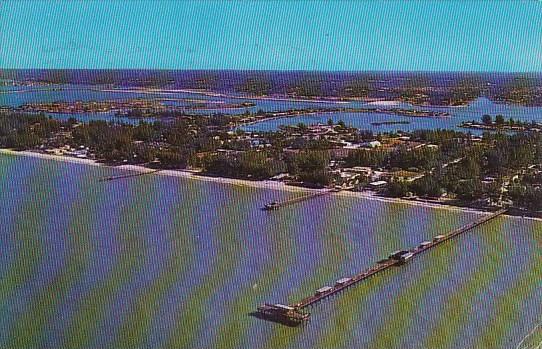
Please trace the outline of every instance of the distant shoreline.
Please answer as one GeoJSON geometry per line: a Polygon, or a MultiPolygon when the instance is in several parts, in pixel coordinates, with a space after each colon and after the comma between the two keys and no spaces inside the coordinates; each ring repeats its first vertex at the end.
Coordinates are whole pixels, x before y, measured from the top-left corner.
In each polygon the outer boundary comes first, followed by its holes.
{"type": "MultiPolygon", "coordinates": [[[[161,170],[153,175],[159,175],[218,183],[255,188],[278,190],[292,192],[313,193],[323,190],[288,185],[282,182],[268,180],[258,181],[221,177],[216,177],[200,175],[195,172],[187,170],[161,170]]],[[[126,165],[112,166],[100,163],[91,159],[83,159],[66,156],[54,155],[30,151],[18,151],[0,148],[0,155],[24,156],[48,160],[101,167],[110,168],[143,173],[150,173],[156,171],[156,169],[135,165],[126,165]]],[[[422,207],[442,209],[459,212],[468,212],[480,214],[489,214],[490,212],[473,208],[455,206],[451,205],[417,201],[407,200],[399,198],[392,198],[379,196],[366,192],[341,191],[333,195],[377,201],[395,204],[403,204],[422,207]]],[[[506,215],[510,217],[525,218],[542,222],[542,218],[525,216],[521,217],[514,215],[506,215]]]]}
{"type": "Polygon", "coordinates": [[[201,95],[213,97],[237,99],[260,100],[283,101],[300,102],[323,103],[342,104],[347,104],[351,101],[344,101],[333,99],[328,99],[322,98],[318,99],[300,98],[261,96],[242,96],[226,94],[204,90],[184,89],[165,89],[143,88],[122,88],[120,89],[101,89],[98,91],[105,92],[134,93],[151,94],[168,94],[183,93],[201,95]]]}
{"type": "MultiPolygon", "coordinates": [[[[442,108],[450,108],[457,109],[467,107],[472,101],[464,104],[458,105],[424,104],[418,104],[397,99],[368,98],[354,97],[344,97],[344,99],[337,97],[319,97],[311,98],[306,96],[292,97],[285,95],[260,96],[256,95],[239,95],[220,92],[214,92],[210,90],[191,89],[187,88],[173,89],[166,89],[142,87],[137,87],[105,88],[99,85],[83,85],[77,88],[75,84],[67,88],[62,84],[52,84],[48,85],[40,85],[35,87],[47,87],[47,88],[32,90],[0,90],[0,94],[30,93],[47,91],[64,90],[89,90],[98,92],[119,93],[134,93],[138,94],[171,95],[182,93],[211,97],[221,98],[270,101],[287,102],[312,103],[329,104],[349,104],[357,102],[361,102],[373,106],[397,106],[405,103],[415,107],[442,108]],[[63,86],[61,87],[50,87],[52,86],[63,86]]],[[[534,105],[528,105],[509,101],[490,99],[495,104],[519,106],[527,108],[539,108],[542,106],[534,105]]],[[[478,97],[483,99],[483,96],[478,97]]]]}

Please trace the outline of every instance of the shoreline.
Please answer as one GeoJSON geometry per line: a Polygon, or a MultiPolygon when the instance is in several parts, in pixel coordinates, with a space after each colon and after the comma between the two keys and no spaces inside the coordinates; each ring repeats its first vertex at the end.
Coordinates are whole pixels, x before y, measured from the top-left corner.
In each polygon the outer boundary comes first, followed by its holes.
{"type": "MultiPolygon", "coordinates": [[[[0,155],[24,156],[48,160],[93,166],[143,173],[165,176],[197,180],[246,187],[304,193],[313,193],[321,191],[326,189],[314,189],[288,185],[282,182],[268,180],[258,181],[221,177],[216,177],[200,175],[193,171],[187,170],[161,170],[158,172],[154,169],[138,165],[126,165],[112,166],[100,163],[95,160],[89,159],[82,159],[73,157],[47,154],[31,151],[17,151],[9,149],[0,148],[0,155]]],[[[459,212],[466,212],[480,214],[488,214],[492,212],[474,208],[455,206],[447,204],[442,204],[419,201],[415,201],[399,198],[381,197],[368,192],[341,191],[333,194],[340,196],[376,201],[395,204],[402,204],[421,207],[441,209],[459,212]]],[[[526,216],[519,216],[506,214],[507,217],[514,217],[520,219],[528,219],[542,222],[542,218],[526,216]]]]}
{"type": "Polygon", "coordinates": [[[200,95],[210,97],[235,99],[258,100],[283,101],[295,102],[316,103],[345,104],[351,103],[350,101],[346,101],[329,99],[320,99],[298,98],[263,96],[252,96],[230,95],[222,93],[209,91],[188,89],[163,89],[141,88],[123,88],[121,89],[101,89],[97,91],[106,92],[132,93],[151,94],[169,94],[169,95],[181,93],[200,95]]]}
{"type": "MultiPolygon", "coordinates": [[[[240,179],[221,177],[217,177],[198,175],[197,172],[186,170],[161,170],[153,174],[172,177],[185,178],[218,183],[267,189],[272,189],[293,192],[315,192],[320,190],[301,187],[289,186],[281,182],[268,180],[260,181],[253,181],[240,179]]],[[[47,154],[31,151],[17,151],[9,149],[0,148],[0,155],[23,156],[56,161],[107,168],[143,173],[151,173],[157,170],[138,165],[125,165],[113,166],[101,163],[95,160],[89,159],[83,159],[74,157],[58,155],[47,154]]]]}

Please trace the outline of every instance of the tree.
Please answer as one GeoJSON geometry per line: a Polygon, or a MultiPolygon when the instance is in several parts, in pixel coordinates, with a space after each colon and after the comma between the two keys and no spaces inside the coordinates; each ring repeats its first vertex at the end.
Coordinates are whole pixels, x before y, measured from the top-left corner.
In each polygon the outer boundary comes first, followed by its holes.
{"type": "Polygon", "coordinates": [[[156,152],[152,147],[146,146],[138,146],[140,147],[136,147],[135,151],[136,157],[138,163],[148,163],[154,161],[156,156],[156,152]]]}
{"type": "Polygon", "coordinates": [[[399,146],[390,153],[388,158],[389,164],[392,168],[397,168],[408,169],[413,167],[428,170],[436,166],[441,156],[440,150],[425,147],[414,149],[410,149],[404,146],[399,146]]]}
{"type": "Polygon", "coordinates": [[[495,119],[495,123],[500,126],[504,124],[505,122],[503,115],[499,115],[501,114],[497,115],[496,115],[495,119]]]}
{"type": "Polygon", "coordinates": [[[141,122],[136,126],[134,128],[134,138],[135,140],[144,141],[149,141],[153,140],[158,139],[159,135],[157,128],[152,124],[145,122],[141,122]]]}
{"type": "Polygon", "coordinates": [[[90,76],[89,81],[91,85],[112,85],[121,82],[122,75],[119,71],[113,70],[108,70],[100,71],[102,70],[97,70],[90,76]]]}
{"type": "Polygon", "coordinates": [[[490,115],[486,114],[482,116],[482,122],[487,125],[488,125],[492,124],[492,117],[490,115]]]}
{"type": "Polygon", "coordinates": [[[513,201],[516,206],[525,208],[525,209],[533,211],[538,211],[542,210],[542,189],[536,188],[530,185],[525,186],[519,185],[512,185],[509,192],[510,197],[513,201]]]}
{"type": "Polygon", "coordinates": [[[345,161],[347,166],[361,166],[380,167],[384,167],[386,158],[386,152],[379,150],[360,149],[349,153],[345,161]]]}
{"type": "Polygon", "coordinates": [[[324,186],[329,184],[331,180],[331,177],[327,168],[329,164],[329,154],[322,151],[307,151],[294,155],[288,164],[288,169],[290,174],[298,176],[301,181],[318,186],[324,186]]]}
{"type": "Polygon", "coordinates": [[[536,75],[526,74],[520,74],[511,79],[508,80],[497,94],[498,99],[520,104],[525,105],[540,105],[541,101],[540,94],[536,91],[539,87],[539,79],[536,75]]]}
{"type": "Polygon", "coordinates": [[[327,170],[320,170],[322,171],[308,172],[304,172],[299,175],[299,179],[303,182],[309,185],[312,185],[317,187],[321,187],[326,186],[331,182],[331,178],[327,170]]]}
{"type": "Polygon", "coordinates": [[[188,157],[180,151],[176,149],[163,149],[157,152],[156,156],[160,162],[160,167],[168,169],[175,169],[182,168],[186,167],[188,157]]]}
{"type": "Polygon", "coordinates": [[[142,81],[140,82],[143,86],[148,87],[161,88],[172,84],[175,82],[174,75],[174,71],[164,70],[156,71],[148,72],[142,76],[142,81]]]}
{"type": "Polygon", "coordinates": [[[276,161],[269,157],[266,152],[248,151],[239,156],[235,161],[237,170],[240,175],[244,177],[248,177],[256,179],[267,179],[285,170],[285,164],[281,161],[276,161]]]}
{"type": "Polygon", "coordinates": [[[445,96],[445,101],[450,105],[464,105],[473,100],[479,97],[482,93],[485,83],[481,76],[473,75],[469,75],[460,79],[454,83],[450,88],[449,92],[445,96]]]}
{"type": "Polygon", "coordinates": [[[402,85],[395,90],[399,93],[399,98],[403,101],[419,105],[426,104],[430,104],[430,96],[426,92],[426,88],[431,86],[432,82],[429,75],[423,74],[416,74],[408,76],[403,82],[402,85]]]}
{"type": "Polygon", "coordinates": [[[422,196],[436,197],[440,197],[442,193],[442,188],[439,182],[435,177],[431,176],[425,176],[417,180],[412,183],[412,189],[417,195],[422,196]]]}
{"type": "Polygon", "coordinates": [[[508,152],[504,149],[496,147],[493,149],[488,150],[487,155],[487,164],[486,168],[488,169],[490,173],[497,174],[504,174],[508,161],[508,152]]]}
{"type": "Polygon", "coordinates": [[[189,79],[188,84],[189,82],[189,87],[196,89],[205,90],[211,90],[215,89],[220,79],[220,77],[218,73],[214,71],[204,71],[200,72],[195,72],[195,75],[193,79],[189,79]]]}
{"type": "Polygon", "coordinates": [[[367,97],[369,93],[373,88],[371,80],[371,76],[367,75],[362,76],[357,76],[352,80],[346,83],[344,87],[341,92],[341,95],[347,97],[367,97]]]}
{"type": "Polygon", "coordinates": [[[398,181],[394,180],[389,183],[387,190],[387,194],[392,197],[405,197],[409,191],[409,186],[407,185],[409,184],[404,181],[398,181]]]}
{"type": "Polygon", "coordinates": [[[483,194],[481,181],[478,179],[472,179],[468,180],[465,180],[458,184],[455,190],[458,198],[462,200],[466,200],[471,201],[480,198],[483,194]]]}
{"type": "Polygon", "coordinates": [[[256,76],[251,76],[246,79],[242,84],[242,85],[238,87],[238,91],[246,93],[250,95],[258,96],[267,95],[270,93],[272,86],[270,80],[266,77],[262,75],[254,75],[256,76]]]}
{"type": "Polygon", "coordinates": [[[297,127],[301,130],[306,130],[308,128],[306,124],[301,122],[297,124],[297,127]]]}
{"type": "Polygon", "coordinates": [[[322,81],[319,76],[313,76],[307,77],[302,79],[296,82],[291,86],[288,89],[289,94],[297,96],[306,97],[318,97],[322,96],[322,85],[321,87],[322,81]]]}

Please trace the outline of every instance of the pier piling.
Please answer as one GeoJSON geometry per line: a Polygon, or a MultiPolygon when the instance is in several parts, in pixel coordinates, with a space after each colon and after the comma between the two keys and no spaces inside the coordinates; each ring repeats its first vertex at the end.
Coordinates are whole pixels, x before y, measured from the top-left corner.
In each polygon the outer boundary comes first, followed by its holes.
{"type": "Polygon", "coordinates": [[[145,172],[132,173],[120,175],[103,177],[99,179],[99,182],[103,182],[129,178],[142,176],[147,175],[154,174],[160,171],[161,171],[161,169],[157,169],[159,170],[156,170],[145,172]]]}
{"type": "Polygon", "coordinates": [[[280,322],[281,319],[290,325],[293,323],[300,324],[309,320],[309,314],[303,311],[308,307],[337,294],[391,267],[403,265],[417,255],[437,246],[477,227],[506,213],[507,209],[501,209],[464,226],[451,231],[444,235],[437,235],[430,241],[426,241],[409,250],[403,250],[392,253],[388,258],[380,261],[372,267],[349,278],[343,278],[339,280],[332,286],[325,286],[316,291],[316,293],[288,306],[267,304],[258,308],[262,318],[270,317],[273,321],[280,322]]]}
{"type": "Polygon", "coordinates": [[[268,211],[277,210],[284,207],[297,203],[304,201],[310,200],[310,199],[327,195],[340,191],[336,189],[331,189],[329,190],[321,191],[303,196],[279,202],[271,202],[265,205],[262,209],[268,211]]]}

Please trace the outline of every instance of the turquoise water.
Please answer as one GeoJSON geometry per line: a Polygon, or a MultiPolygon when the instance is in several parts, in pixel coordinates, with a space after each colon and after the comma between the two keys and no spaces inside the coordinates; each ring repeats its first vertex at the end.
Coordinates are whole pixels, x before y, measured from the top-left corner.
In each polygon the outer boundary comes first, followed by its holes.
{"type": "Polygon", "coordinates": [[[357,273],[398,248],[408,247],[477,218],[476,214],[333,196],[319,198],[270,213],[258,209],[266,202],[301,194],[161,176],[146,176],[105,183],[96,181],[101,176],[113,174],[121,170],[2,155],[0,159],[0,247],[0,348],[422,348],[514,348],[542,319],[542,222],[503,217],[423,255],[403,267],[390,270],[310,309],[311,321],[305,326],[290,328],[248,316],[261,302],[293,302],[340,278],[357,273]]]}
{"type": "MultiPolygon", "coordinates": [[[[511,118],[525,122],[542,121],[542,108],[496,103],[486,98],[479,98],[466,106],[458,107],[416,107],[404,103],[397,106],[385,107],[380,106],[380,108],[398,108],[443,111],[450,113],[450,117],[410,117],[379,113],[322,113],[311,115],[306,115],[292,118],[272,120],[247,126],[244,130],[255,131],[262,131],[277,130],[280,125],[295,125],[301,122],[307,124],[327,123],[329,117],[336,122],[342,120],[349,126],[364,129],[371,130],[375,133],[383,132],[404,131],[412,131],[418,129],[454,129],[466,132],[482,133],[476,130],[469,130],[458,127],[462,122],[474,120],[479,121],[484,114],[489,114],[493,116],[502,115],[507,119],[511,118]],[[370,123],[377,122],[385,122],[387,121],[406,121],[410,124],[398,124],[375,126],[370,123]]],[[[368,107],[361,103],[360,107],[368,107]]]]}
{"type": "MultiPolygon", "coordinates": [[[[348,126],[371,130],[376,133],[401,130],[408,131],[419,129],[432,129],[443,128],[463,130],[457,126],[463,121],[480,120],[483,114],[497,115],[501,113],[506,119],[511,118],[523,121],[542,121],[542,107],[528,107],[516,105],[495,103],[487,98],[480,98],[463,107],[417,107],[404,103],[394,106],[379,106],[383,108],[397,108],[445,111],[449,113],[451,117],[429,118],[417,118],[378,113],[348,113],[340,112],[319,114],[272,120],[247,126],[242,129],[250,131],[266,131],[277,130],[280,125],[295,125],[301,122],[308,124],[326,123],[329,118],[337,122],[342,119],[348,126]],[[370,123],[386,121],[407,121],[411,124],[400,124],[375,126],[370,123]]],[[[256,112],[260,109],[266,111],[278,111],[292,109],[317,108],[374,108],[380,107],[362,102],[336,103],[331,102],[323,103],[290,100],[286,101],[241,99],[205,96],[197,94],[168,92],[153,94],[130,92],[108,92],[100,91],[91,86],[78,86],[64,85],[54,91],[47,87],[0,87],[0,105],[15,107],[29,103],[64,101],[91,100],[107,100],[141,98],[199,99],[213,101],[220,101],[233,104],[243,101],[251,101],[255,103],[255,107],[233,109],[189,110],[190,113],[207,115],[220,112],[233,114],[247,111],[256,112]],[[15,89],[25,91],[21,93],[7,92],[15,89]]],[[[131,123],[138,122],[137,120],[117,117],[112,113],[84,113],[75,115],[65,114],[51,114],[54,118],[65,119],[75,117],[83,121],[96,120],[118,120],[131,123]]],[[[185,105],[185,102],[167,102],[166,104],[185,105]]],[[[481,133],[475,130],[470,131],[474,133],[481,133]]]]}

